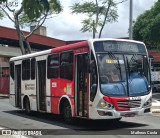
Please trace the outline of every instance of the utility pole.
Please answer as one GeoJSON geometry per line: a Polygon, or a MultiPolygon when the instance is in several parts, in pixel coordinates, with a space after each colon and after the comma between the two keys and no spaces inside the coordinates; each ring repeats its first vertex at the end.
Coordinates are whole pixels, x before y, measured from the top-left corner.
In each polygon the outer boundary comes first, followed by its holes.
{"type": "Polygon", "coordinates": [[[129,13],[130,11],[129,16],[129,39],[131,39],[132,41],[133,37],[132,33],[133,33],[132,27],[133,19],[132,21],[133,16],[132,12],[133,14],[133,2],[134,1],[130,0],[130,6],[129,13]]]}

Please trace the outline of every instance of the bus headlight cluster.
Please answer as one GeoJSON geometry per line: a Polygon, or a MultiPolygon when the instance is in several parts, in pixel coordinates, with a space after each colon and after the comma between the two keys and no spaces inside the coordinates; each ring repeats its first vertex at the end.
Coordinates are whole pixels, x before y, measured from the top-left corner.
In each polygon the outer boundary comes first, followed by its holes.
{"type": "Polygon", "coordinates": [[[100,102],[99,102],[97,107],[100,108],[112,110],[110,109],[114,109],[114,107],[111,103],[107,102],[103,99],[101,99],[100,102]]]}
{"type": "Polygon", "coordinates": [[[152,105],[152,98],[151,97],[144,103],[143,107],[147,107],[152,105]]]}

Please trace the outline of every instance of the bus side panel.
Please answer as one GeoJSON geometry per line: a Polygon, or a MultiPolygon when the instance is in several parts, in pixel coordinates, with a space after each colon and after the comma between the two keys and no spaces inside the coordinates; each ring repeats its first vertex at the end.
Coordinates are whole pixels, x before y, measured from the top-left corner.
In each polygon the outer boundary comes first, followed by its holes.
{"type": "Polygon", "coordinates": [[[11,105],[15,106],[15,85],[14,81],[10,76],[10,94],[9,101],[11,105]]]}
{"type": "Polygon", "coordinates": [[[55,114],[59,114],[59,102],[60,98],[52,97],[51,98],[51,112],[55,114]]]}
{"type": "MultiPolygon", "coordinates": [[[[72,110],[72,114],[74,117],[75,113],[74,108],[75,110],[74,106],[75,102],[74,104],[74,97],[75,99],[74,94],[75,96],[74,89],[75,91],[74,83],[74,79],[72,81],[61,79],[60,87],[60,91],[61,95],[67,95],[69,98],[72,105],[71,106],[72,110]]],[[[74,78],[74,76],[72,77],[74,78]]]]}
{"type": "Polygon", "coordinates": [[[50,88],[51,102],[51,112],[55,114],[58,114],[59,112],[59,107],[58,107],[60,96],[61,98],[60,89],[60,79],[56,78],[58,79],[50,79],[50,88]]]}
{"type": "Polygon", "coordinates": [[[61,97],[65,95],[69,97],[72,104],[71,107],[72,105],[72,114],[74,110],[74,84],[73,82],[75,81],[63,80],[65,79],[60,79],[54,80],[56,79],[51,79],[51,94],[52,98],[51,103],[51,112],[57,114],[59,113],[59,101],[61,97]]]}
{"type": "MultiPolygon", "coordinates": [[[[51,94],[51,90],[50,85],[51,87],[50,81],[51,80],[46,78],[46,100],[47,112],[49,112],[50,114],[51,110],[51,97],[52,99],[51,94]]],[[[47,76],[47,75],[46,74],[46,76],[47,76]]]]}
{"type": "Polygon", "coordinates": [[[31,108],[30,106],[31,110],[37,111],[37,102],[36,95],[37,97],[36,90],[36,80],[28,80],[26,81],[22,81],[22,85],[21,83],[22,89],[22,95],[28,95],[29,96],[30,104],[31,108]]]}

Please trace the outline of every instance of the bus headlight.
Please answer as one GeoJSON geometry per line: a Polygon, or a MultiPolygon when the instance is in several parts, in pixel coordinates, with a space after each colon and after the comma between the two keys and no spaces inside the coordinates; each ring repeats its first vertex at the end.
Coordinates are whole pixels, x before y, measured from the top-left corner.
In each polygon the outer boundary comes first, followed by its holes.
{"type": "Polygon", "coordinates": [[[152,98],[151,97],[144,103],[143,107],[147,107],[152,105],[152,98]]]}
{"type": "Polygon", "coordinates": [[[107,102],[103,99],[101,99],[97,106],[97,108],[101,108],[110,110],[113,109],[114,109],[114,107],[111,103],[107,102]]]}

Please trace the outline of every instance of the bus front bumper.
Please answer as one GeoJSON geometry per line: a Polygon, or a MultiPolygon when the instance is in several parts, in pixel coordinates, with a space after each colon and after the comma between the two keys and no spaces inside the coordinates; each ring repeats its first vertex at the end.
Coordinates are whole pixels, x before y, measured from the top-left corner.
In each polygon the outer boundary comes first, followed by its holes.
{"type": "Polygon", "coordinates": [[[89,118],[92,119],[114,119],[124,117],[132,117],[137,116],[150,115],[152,114],[151,109],[150,107],[146,107],[148,108],[134,109],[127,111],[123,111],[109,110],[94,108],[96,109],[91,111],[93,112],[90,112],[89,118]]]}

